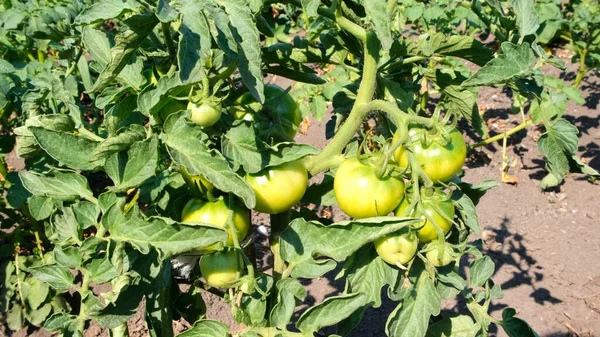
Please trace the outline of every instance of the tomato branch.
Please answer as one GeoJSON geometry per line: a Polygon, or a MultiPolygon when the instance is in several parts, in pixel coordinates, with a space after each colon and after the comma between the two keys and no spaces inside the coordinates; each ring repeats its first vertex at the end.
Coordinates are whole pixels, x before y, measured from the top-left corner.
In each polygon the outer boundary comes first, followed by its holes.
{"type": "Polygon", "coordinates": [[[484,140],[476,143],[470,146],[469,148],[472,149],[483,146],[488,145],[494,142],[498,141],[511,135],[521,130],[526,128],[534,122],[530,119],[527,120],[515,127],[505,132],[484,140]]]}

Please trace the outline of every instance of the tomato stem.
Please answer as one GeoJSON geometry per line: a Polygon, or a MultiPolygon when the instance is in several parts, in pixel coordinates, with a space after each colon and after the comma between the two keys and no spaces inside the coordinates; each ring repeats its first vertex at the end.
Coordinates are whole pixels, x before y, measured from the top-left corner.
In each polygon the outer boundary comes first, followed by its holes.
{"type": "Polygon", "coordinates": [[[585,68],[585,59],[588,52],[587,48],[583,48],[585,49],[579,51],[579,58],[580,58],[579,62],[579,66],[575,81],[574,80],[573,86],[578,89],[584,77],[587,72],[585,68]]]}
{"type": "Polygon", "coordinates": [[[523,129],[534,123],[531,119],[528,119],[523,122],[517,126],[503,133],[499,134],[495,136],[476,143],[470,146],[469,148],[472,149],[483,146],[488,145],[492,143],[507,137],[523,129]]]}
{"type": "Polygon", "coordinates": [[[172,60],[175,59],[176,55],[175,49],[174,49],[172,37],[170,31],[170,24],[166,22],[162,22],[164,23],[161,23],[161,28],[163,32],[164,37],[166,46],[169,54],[172,60]]]}

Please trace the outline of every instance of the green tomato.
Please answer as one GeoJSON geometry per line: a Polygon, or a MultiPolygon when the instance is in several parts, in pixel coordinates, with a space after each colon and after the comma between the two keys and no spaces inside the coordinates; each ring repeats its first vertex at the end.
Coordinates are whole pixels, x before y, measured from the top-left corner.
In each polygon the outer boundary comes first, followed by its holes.
{"type": "MultiPolygon", "coordinates": [[[[340,166],[335,174],[334,183],[334,194],[338,205],[345,213],[354,218],[363,218],[379,216],[385,216],[394,210],[404,195],[404,183],[401,177],[394,177],[385,175],[379,178],[376,175],[376,168],[368,163],[363,163],[356,156],[345,160],[340,166]]],[[[369,159],[374,163],[380,162],[382,154],[376,154],[369,159]]]]}
{"type": "Polygon", "coordinates": [[[271,129],[277,124],[271,115],[277,115],[286,134],[292,138],[296,135],[298,127],[302,120],[301,114],[297,104],[292,96],[281,87],[271,84],[266,84],[264,87],[265,103],[262,105],[256,101],[250,92],[246,92],[235,101],[235,105],[231,107],[231,111],[236,119],[253,120],[257,129],[262,130],[267,130],[271,129]]]}
{"type": "Polygon", "coordinates": [[[447,265],[454,261],[456,257],[452,247],[446,244],[440,248],[440,245],[435,244],[431,248],[431,249],[426,252],[426,257],[429,263],[436,267],[442,267],[447,265]]]}
{"type": "MultiPolygon", "coordinates": [[[[421,193],[421,201],[417,206],[412,214],[408,216],[424,219],[415,226],[420,227],[417,233],[420,242],[425,243],[435,240],[438,236],[434,224],[428,219],[430,218],[441,228],[444,234],[448,233],[452,226],[452,220],[455,214],[455,207],[450,198],[439,188],[434,188],[432,194],[428,195],[424,192],[421,193]]],[[[411,192],[407,191],[405,198],[403,198],[395,212],[396,216],[401,216],[409,206],[411,202],[410,198],[411,192]]]]}
{"type": "Polygon", "coordinates": [[[412,260],[416,253],[418,245],[418,240],[416,236],[412,233],[395,234],[393,233],[382,237],[374,241],[375,248],[378,254],[383,260],[389,264],[396,266],[399,264],[403,265],[412,260]]]}
{"type": "MultiPolygon", "coordinates": [[[[449,132],[450,140],[447,145],[443,145],[444,141],[439,134],[431,135],[428,130],[420,126],[410,125],[408,133],[409,139],[412,146],[413,152],[418,162],[427,176],[435,182],[439,181],[443,182],[448,180],[460,170],[465,162],[467,150],[465,141],[461,133],[456,128],[449,132]]],[[[394,152],[394,157],[399,166],[406,168],[409,164],[405,148],[401,146],[394,152]]],[[[397,132],[394,136],[394,142],[400,137],[397,132]]]]}
{"type": "Polygon", "coordinates": [[[191,175],[183,165],[180,168],[180,172],[184,180],[192,190],[195,195],[202,196],[205,198],[209,194],[213,195],[216,191],[212,183],[209,182],[204,176],[200,175],[191,175]]]}
{"type": "Polygon", "coordinates": [[[198,104],[190,101],[187,106],[187,109],[191,111],[191,120],[198,125],[202,127],[209,127],[213,125],[218,122],[221,116],[222,105],[218,103],[203,102],[198,104]]]}
{"type": "Polygon", "coordinates": [[[306,169],[301,161],[297,160],[279,165],[274,167],[269,167],[255,174],[247,174],[245,178],[248,183],[253,189],[256,196],[256,205],[254,209],[257,211],[270,214],[276,214],[287,210],[300,201],[306,190],[308,183],[308,174],[306,169]]]}
{"type": "Polygon", "coordinates": [[[202,256],[200,263],[200,271],[206,282],[215,287],[228,288],[232,287],[234,282],[240,278],[243,267],[243,261],[242,259],[235,250],[227,250],[229,251],[217,252],[202,256]]]}
{"type": "MultiPolygon", "coordinates": [[[[224,228],[226,227],[230,209],[233,211],[233,221],[236,231],[238,240],[242,241],[247,234],[250,226],[250,220],[248,211],[244,208],[236,204],[230,207],[226,203],[222,197],[213,202],[196,199],[190,200],[185,206],[182,213],[182,222],[198,222],[215,226],[215,227],[224,228]]],[[[229,228],[227,228],[228,238],[225,244],[230,247],[234,245],[232,234],[229,228]]],[[[216,247],[212,246],[205,249],[209,251],[216,247]]]]}

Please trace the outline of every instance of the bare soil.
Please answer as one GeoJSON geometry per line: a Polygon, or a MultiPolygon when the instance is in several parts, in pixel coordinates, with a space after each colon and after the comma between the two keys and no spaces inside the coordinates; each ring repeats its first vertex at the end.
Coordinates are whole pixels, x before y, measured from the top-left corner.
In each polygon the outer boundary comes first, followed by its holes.
{"type": "MultiPolygon", "coordinates": [[[[505,296],[491,306],[492,315],[499,318],[504,307],[515,307],[519,317],[526,320],[542,337],[577,336],[600,336],[600,211],[600,186],[579,175],[568,176],[565,183],[549,191],[541,191],[538,186],[545,173],[543,160],[538,153],[535,145],[541,130],[531,129],[516,133],[510,140],[507,152],[514,166],[508,172],[515,178],[516,185],[502,183],[486,195],[477,207],[486,251],[495,260],[497,271],[492,279],[502,287],[505,296]]],[[[600,77],[596,74],[586,77],[582,86],[586,99],[585,107],[569,103],[567,118],[579,128],[581,134],[579,152],[584,161],[594,168],[600,171],[600,77]]],[[[502,89],[487,88],[481,90],[479,104],[491,134],[501,133],[520,123],[520,115],[507,115],[512,101],[502,89]]],[[[465,181],[476,182],[486,179],[500,180],[502,159],[501,142],[479,150],[468,159],[465,181]]],[[[352,336],[384,336],[385,320],[396,304],[385,300],[381,307],[367,311],[363,321],[354,331],[352,336]]],[[[323,278],[305,282],[310,294],[301,310],[343,290],[343,283],[333,281],[335,271],[323,278]]],[[[222,320],[234,327],[229,307],[212,294],[206,294],[207,318],[222,320]]],[[[326,143],[324,137],[326,120],[319,122],[312,120],[307,135],[297,135],[296,140],[322,148],[326,143]]],[[[141,311],[130,320],[129,329],[131,336],[148,336],[141,311]]],[[[87,332],[85,337],[108,336],[108,332],[92,325],[87,332]]],[[[14,336],[49,336],[45,333],[30,329],[17,332],[14,336]]],[[[465,311],[457,303],[446,303],[445,311],[465,311]]],[[[569,69],[566,73],[555,72],[568,80],[572,80],[574,66],[569,64],[569,69]]],[[[267,224],[267,217],[254,215],[254,226],[267,224]]],[[[175,322],[176,331],[185,330],[189,325],[185,322],[175,322]]],[[[338,221],[344,215],[334,208],[332,217],[338,221]]],[[[492,329],[492,336],[506,336],[504,332],[492,329]]],[[[267,251],[258,251],[259,257],[267,258],[267,251]]]]}

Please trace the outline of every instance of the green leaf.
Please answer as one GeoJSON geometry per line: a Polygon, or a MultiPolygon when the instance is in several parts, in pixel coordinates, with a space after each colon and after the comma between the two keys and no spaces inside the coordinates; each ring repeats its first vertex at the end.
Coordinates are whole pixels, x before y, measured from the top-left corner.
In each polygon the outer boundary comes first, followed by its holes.
{"type": "Polygon", "coordinates": [[[25,316],[29,323],[37,327],[41,327],[42,325],[53,309],[52,303],[46,303],[39,308],[34,310],[30,309],[26,311],[25,316]]]}
{"type": "Polygon", "coordinates": [[[143,253],[147,253],[151,246],[157,248],[167,256],[171,256],[180,253],[203,247],[207,247],[215,243],[224,241],[227,237],[226,231],[211,225],[197,223],[192,226],[185,225],[166,218],[156,217],[144,218],[140,212],[135,208],[131,210],[126,214],[122,213],[121,205],[119,203],[111,205],[102,218],[102,223],[109,231],[113,240],[127,242],[131,244],[143,253]]]}
{"type": "Polygon", "coordinates": [[[501,325],[506,333],[511,337],[539,337],[539,335],[524,321],[514,316],[516,315],[516,310],[512,308],[508,308],[503,311],[502,315],[503,319],[501,325]]]}
{"type": "Polygon", "coordinates": [[[86,50],[97,65],[97,66],[93,68],[104,69],[111,60],[111,47],[110,42],[105,33],[101,31],[94,29],[89,26],[83,26],[81,34],[81,38],[86,50]]]}
{"type": "Polygon", "coordinates": [[[29,127],[40,147],[46,151],[51,157],[70,168],[89,171],[95,170],[103,165],[103,161],[95,159],[90,156],[99,143],[84,137],[65,132],[54,131],[38,127],[29,127]]]}
{"type": "Polygon", "coordinates": [[[34,218],[39,221],[47,218],[53,213],[56,208],[56,205],[53,200],[49,198],[36,196],[33,196],[28,199],[28,207],[31,214],[34,218]]]}
{"type": "Polygon", "coordinates": [[[433,281],[425,269],[423,270],[418,278],[416,283],[410,291],[410,296],[406,297],[402,302],[389,316],[386,326],[386,334],[390,336],[401,336],[424,337],[427,331],[430,317],[439,315],[441,308],[441,299],[436,289],[433,281]]]}
{"type": "Polygon", "coordinates": [[[40,281],[43,282],[60,291],[69,289],[73,286],[74,278],[70,271],[66,267],[56,264],[51,265],[46,265],[29,269],[29,272],[36,278],[40,281]]]}
{"type": "Polygon", "coordinates": [[[86,201],[79,201],[72,205],[72,206],[76,220],[80,224],[83,229],[86,229],[98,225],[98,218],[100,214],[100,209],[99,205],[86,201]]]}
{"type": "MultiPolygon", "coordinates": [[[[350,221],[345,221],[326,226],[316,222],[308,222],[301,218],[294,219],[280,236],[280,251],[283,259],[296,267],[305,264],[313,265],[318,263],[314,258],[323,257],[328,257],[338,261],[342,261],[362,246],[382,236],[399,230],[417,221],[417,220],[409,218],[385,217],[370,218],[350,221]]],[[[303,277],[300,275],[292,274],[296,277],[303,277]]]]}
{"type": "Polygon", "coordinates": [[[319,0],[301,0],[301,3],[302,7],[308,16],[313,17],[317,16],[317,11],[321,1],[319,0]]]}
{"type": "Polygon", "coordinates": [[[465,315],[458,316],[446,317],[439,321],[429,326],[426,337],[475,337],[479,330],[479,326],[477,326],[469,316],[465,315]]]}
{"type": "Polygon", "coordinates": [[[218,321],[210,320],[201,320],[194,323],[193,327],[177,335],[177,337],[225,337],[229,336],[229,331],[228,327],[224,324],[218,321]]]}
{"type": "Polygon", "coordinates": [[[90,260],[86,261],[84,267],[87,271],[92,281],[96,284],[101,284],[109,282],[119,276],[119,272],[111,262],[109,257],[107,253],[95,257],[90,260]]]}
{"type": "Polygon", "coordinates": [[[179,31],[181,35],[179,42],[178,52],[177,56],[179,64],[180,76],[182,83],[192,83],[201,81],[203,75],[205,62],[211,55],[211,37],[208,23],[203,11],[204,6],[203,2],[189,1],[184,1],[180,10],[183,15],[179,31]]]}
{"type": "Polygon", "coordinates": [[[229,16],[231,26],[233,35],[238,45],[238,67],[244,84],[249,90],[258,102],[264,102],[264,85],[261,67],[261,59],[260,38],[258,30],[255,24],[255,20],[247,4],[242,0],[223,0],[221,4],[229,16]]]}
{"type": "Polygon", "coordinates": [[[539,24],[539,20],[534,8],[534,0],[512,0],[512,7],[516,14],[517,18],[517,25],[519,28],[519,36],[524,37],[528,35],[535,34],[540,25],[539,24]]]}
{"type": "Polygon", "coordinates": [[[87,180],[81,175],[74,173],[57,172],[54,176],[45,176],[37,173],[26,171],[21,171],[19,175],[24,187],[35,196],[46,197],[64,201],[77,200],[81,198],[88,199],[93,199],[93,194],[89,188],[87,180]]]}
{"type": "Polygon", "coordinates": [[[487,132],[483,125],[483,121],[477,104],[478,92],[476,91],[462,89],[460,86],[450,85],[442,89],[443,95],[442,100],[447,102],[447,107],[449,111],[456,113],[466,119],[470,125],[474,127],[480,135],[484,136],[487,132]]]}
{"type": "Polygon", "coordinates": [[[480,66],[484,65],[488,62],[493,59],[493,50],[489,49],[479,41],[469,36],[461,35],[446,36],[444,33],[434,33],[424,38],[417,41],[418,46],[415,51],[420,55],[430,57],[435,55],[440,56],[450,56],[459,57],[472,62],[480,66]]]}
{"type": "Polygon", "coordinates": [[[570,170],[570,158],[574,155],[577,150],[578,138],[578,129],[568,121],[563,119],[559,119],[554,124],[546,125],[546,132],[538,139],[537,146],[539,151],[546,159],[546,167],[549,172],[557,178],[559,182],[563,179],[565,174],[570,170]]]}
{"type": "MultiPolygon", "coordinates": [[[[73,332],[77,330],[78,324],[79,321],[75,315],[70,315],[64,312],[58,312],[49,317],[44,324],[44,329],[51,331],[73,332]]],[[[66,337],[70,335],[65,333],[66,337]]]]}
{"type": "Polygon", "coordinates": [[[156,9],[156,15],[162,23],[167,23],[175,21],[178,17],[179,15],[178,11],[177,11],[170,6],[170,0],[159,0],[156,9]]]}
{"type": "Polygon", "coordinates": [[[185,166],[189,173],[193,175],[203,175],[207,179],[217,188],[225,192],[230,192],[235,194],[242,199],[247,207],[251,209],[256,205],[256,198],[253,191],[246,181],[234,172],[219,152],[210,150],[199,138],[201,132],[200,128],[187,122],[186,117],[189,113],[185,114],[173,115],[166,122],[172,121],[165,126],[165,130],[166,134],[162,134],[161,138],[167,146],[170,154],[174,161],[181,165],[185,166]]]}
{"type": "Polygon", "coordinates": [[[306,310],[299,318],[296,325],[304,334],[311,334],[321,329],[321,328],[333,325],[339,322],[349,316],[364,305],[366,300],[366,295],[359,293],[352,294],[347,294],[329,297],[321,303],[306,310]]]}
{"type": "Polygon", "coordinates": [[[387,12],[387,0],[362,0],[361,2],[365,9],[365,11],[373,26],[376,34],[382,46],[383,50],[389,50],[392,43],[392,37],[390,23],[390,13],[387,12]]]}
{"type": "Polygon", "coordinates": [[[528,43],[517,45],[510,42],[503,42],[501,46],[502,53],[496,58],[491,60],[465,81],[462,83],[462,87],[480,86],[487,86],[497,84],[505,83],[510,80],[526,76],[532,72],[532,65],[535,59],[532,49],[528,43]]]}
{"type": "Polygon", "coordinates": [[[28,304],[30,309],[35,310],[39,308],[45,301],[49,293],[49,287],[46,283],[40,282],[37,278],[29,277],[21,284],[22,295],[28,304]]]}
{"type": "Polygon", "coordinates": [[[83,232],[77,221],[72,207],[63,207],[57,212],[49,223],[46,223],[45,230],[46,228],[46,234],[53,243],[61,245],[66,245],[75,243],[77,244],[81,243],[83,232]]]}
{"type": "Polygon", "coordinates": [[[133,11],[141,6],[136,0],[102,0],[94,2],[83,10],[75,19],[75,24],[89,24],[100,21],[106,21],[104,20],[115,18],[125,13],[133,11]]]}
{"type": "Polygon", "coordinates": [[[461,217],[464,222],[476,235],[480,235],[481,231],[477,213],[475,205],[469,196],[459,191],[454,191],[453,196],[454,201],[455,199],[455,206],[459,212],[461,217]]]}
{"type": "Polygon", "coordinates": [[[23,309],[20,304],[14,304],[12,308],[6,313],[6,322],[9,328],[10,329],[14,331],[18,330],[22,328],[25,322],[24,323],[23,313],[23,309]]]}
{"type": "Polygon", "coordinates": [[[55,246],[54,251],[54,255],[57,263],[68,268],[78,269],[83,261],[83,252],[77,248],[72,246],[63,247],[55,246]]]}
{"type": "Polygon", "coordinates": [[[157,17],[153,15],[136,15],[127,20],[134,21],[135,25],[131,24],[130,28],[135,26],[135,30],[128,30],[117,36],[115,47],[111,49],[111,60],[103,70],[92,87],[89,91],[92,93],[100,91],[110,84],[130,61],[137,49],[146,38],[152,31],[159,21],[157,17]]]}
{"type": "Polygon", "coordinates": [[[112,164],[116,156],[111,157],[107,160],[107,164],[117,165],[119,175],[111,174],[111,178],[115,181],[115,186],[111,189],[117,192],[122,192],[140,185],[149,178],[155,175],[158,163],[158,138],[155,136],[142,141],[138,141],[134,143],[127,152],[126,161],[123,167],[120,163],[112,164]]]}
{"type": "Polygon", "coordinates": [[[477,259],[470,263],[470,283],[471,287],[483,286],[488,279],[494,274],[495,268],[495,264],[489,256],[484,256],[484,257],[477,259]]]}
{"type": "Polygon", "coordinates": [[[223,142],[223,154],[229,161],[233,163],[233,170],[237,171],[241,165],[246,173],[256,173],[270,166],[276,166],[281,164],[299,159],[305,156],[317,154],[319,151],[310,145],[291,142],[283,142],[279,143],[274,146],[270,146],[265,142],[259,139],[253,126],[248,123],[243,123],[230,129],[225,135],[223,142]]]}
{"type": "Polygon", "coordinates": [[[534,99],[531,103],[530,108],[530,112],[533,122],[537,124],[542,123],[546,123],[562,117],[566,110],[567,104],[567,96],[564,94],[558,94],[553,91],[542,93],[541,102],[537,99],[534,99]]]}
{"type": "Polygon", "coordinates": [[[277,302],[274,306],[270,314],[270,324],[284,330],[289,323],[295,310],[297,303],[296,299],[303,301],[307,294],[306,290],[298,280],[291,278],[283,279],[277,282],[276,288],[278,292],[277,295],[277,302]]]}
{"type": "Polygon", "coordinates": [[[347,285],[346,292],[353,293],[362,293],[366,295],[366,302],[371,304],[375,308],[380,307],[382,302],[381,297],[381,289],[387,285],[394,285],[398,276],[398,269],[392,267],[386,263],[378,256],[373,246],[369,244],[363,247],[354,254],[347,267],[347,285]]]}

